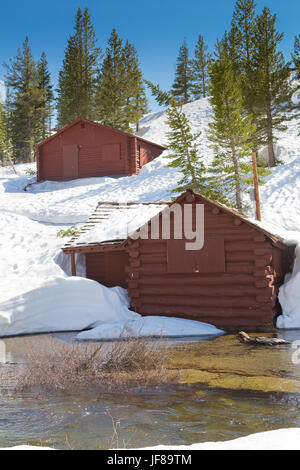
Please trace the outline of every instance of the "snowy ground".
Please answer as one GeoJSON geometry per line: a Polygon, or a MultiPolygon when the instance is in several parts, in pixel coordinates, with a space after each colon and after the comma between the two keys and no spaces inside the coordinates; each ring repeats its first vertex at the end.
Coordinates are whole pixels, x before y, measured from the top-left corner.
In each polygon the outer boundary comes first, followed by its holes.
{"type": "MultiPolygon", "coordinates": [[[[106,322],[119,322],[118,331],[125,321],[134,319],[119,291],[119,296],[91,281],[81,278],[74,279],[67,276],[70,272],[69,260],[60,254],[60,249],[66,239],[56,238],[59,229],[85,222],[100,200],[125,202],[132,201],[151,201],[170,200],[170,191],[180,176],[177,170],[165,167],[165,160],[163,155],[142,168],[140,175],[115,179],[110,177],[82,179],[66,182],[47,182],[35,184],[35,176],[28,174],[28,168],[35,169],[35,164],[17,166],[17,177],[9,166],[0,170],[0,335],[29,330],[36,326],[35,331],[47,331],[50,326],[54,329],[80,329],[95,326],[103,314],[100,299],[105,297],[106,307],[121,314],[112,313],[111,319],[106,315],[106,322]],[[54,328],[53,321],[48,316],[55,313],[63,320],[54,328]],[[26,192],[22,189],[33,182],[26,192]],[[76,293],[72,299],[72,292],[76,293]]],[[[290,239],[300,239],[300,213],[300,141],[297,135],[297,120],[292,120],[286,133],[281,136],[278,145],[279,158],[286,163],[276,168],[261,191],[264,224],[271,224],[273,231],[290,239]]],[[[203,130],[200,138],[202,153],[207,162],[213,156],[204,131],[210,118],[210,109],[207,99],[185,105],[185,110],[195,132],[203,130]]],[[[286,315],[279,325],[283,327],[300,326],[300,300],[297,296],[300,290],[295,282],[298,273],[282,290],[281,298],[286,315]]],[[[165,144],[166,125],[164,112],[144,117],[141,123],[143,137],[165,144]]],[[[142,327],[137,316],[135,325],[147,331],[155,326],[146,324],[142,327]]],[[[179,329],[184,329],[189,326],[181,324],[179,329]]],[[[170,323],[170,331],[175,329],[170,323]]],[[[96,338],[100,337],[97,329],[96,338]]]]}
{"type": "Polygon", "coordinates": [[[195,450],[300,450],[300,429],[296,428],[290,428],[286,429],[281,429],[253,434],[232,440],[226,441],[209,442],[199,443],[188,446],[160,446],[145,448],[143,450],[149,449],[162,450],[170,450],[174,449],[179,450],[188,450],[186,451],[195,450]]]}

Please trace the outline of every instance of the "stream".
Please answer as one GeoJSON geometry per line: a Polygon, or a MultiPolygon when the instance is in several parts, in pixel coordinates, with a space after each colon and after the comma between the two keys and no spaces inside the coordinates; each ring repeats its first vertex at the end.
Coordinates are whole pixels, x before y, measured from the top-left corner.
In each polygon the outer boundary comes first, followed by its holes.
{"type": "MultiPolygon", "coordinates": [[[[178,383],[163,390],[151,390],[146,392],[116,393],[101,393],[94,391],[71,393],[53,393],[47,396],[38,392],[0,391],[0,448],[23,444],[51,446],[60,449],[104,449],[113,446],[130,448],[166,444],[185,445],[200,442],[232,439],[252,433],[287,427],[300,427],[300,365],[293,364],[292,355],[295,351],[291,345],[276,347],[254,347],[239,343],[235,335],[228,334],[212,340],[190,339],[171,341],[172,353],[169,367],[182,370],[178,383]],[[119,430],[117,440],[112,441],[113,431],[112,420],[119,430]]],[[[26,351],[27,337],[1,339],[0,352],[5,349],[6,363],[0,364],[0,369],[7,368],[13,383],[14,367],[23,362],[26,351]]],[[[36,343],[38,350],[51,335],[57,341],[73,342],[75,333],[31,336],[31,342],[36,343]]],[[[300,330],[289,330],[278,334],[289,341],[300,340],[300,330]]]]}

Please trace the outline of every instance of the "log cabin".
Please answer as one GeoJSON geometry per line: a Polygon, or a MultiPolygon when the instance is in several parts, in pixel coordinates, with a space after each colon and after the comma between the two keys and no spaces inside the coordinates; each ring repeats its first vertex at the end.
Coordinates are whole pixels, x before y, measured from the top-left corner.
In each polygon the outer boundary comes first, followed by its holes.
{"type": "Polygon", "coordinates": [[[275,326],[276,317],[282,312],[278,299],[278,291],[284,280],[284,275],[292,270],[294,259],[295,246],[285,244],[283,239],[265,230],[236,211],[189,190],[172,202],[135,203],[123,204],[107,202],[99,202],[97,209],[77,236],[72,238],[63,248],[64,253],[71,255],[72,274],[76,276],[76,257],[80,254],[85,254],[86,277],[97,281],[109,287],[118,285],[127,289],[131,302],[131,308],[143,315],[156,315],[173,316],[207,322],[223,328],[271,328],[275,326]],[[176,234],[174,205],[181,206],[183,216],[189,207],[192,214],[191,224],[194,230],[197,204],[203,207],[203,226],[204,246],[197,250],[187,250],[184,230],[181,239],[176,234]],[[170,235],[167,240],[163,235],[162,226],[165,213],[169,210],[170,224],[170,235]],[[154,238],[151,231],[154,220],[158,221],[159,229],[154,238]],[[133,237],[129,235],[137,229],[145,236],[133,237]]]}
{"type": "Polygon", "coordinates": [[[166,149],[162,146],[131,134],[85,119],[79,118],[36,146],[37,181],[50,180],[56,181],[90,177],[132,175],[137,174],[142,166],[156,158],[166,149]]]}

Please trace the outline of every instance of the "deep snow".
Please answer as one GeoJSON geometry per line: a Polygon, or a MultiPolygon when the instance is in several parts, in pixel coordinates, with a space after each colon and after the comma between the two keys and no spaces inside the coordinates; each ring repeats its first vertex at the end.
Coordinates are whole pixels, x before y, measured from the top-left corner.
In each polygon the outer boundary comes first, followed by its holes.
{"type": "Polygon", "coordinates": [[[162,450],[202,450],[300,450],[300,428],[287,428],[252,434],[239,438],[227,441],[206,442],[202,443],[193,444],[189,446],[164,446],[162,445],[153,447],[143,448],[143,450],[149,449],[162,450]]]}
{"type": "MultiPolygon", "coordinates": [[[[45,318],[46,312],[55,317],[55,311],[66,312],[64,321],[61,313],[58,329],[62,326],[72,329],[87,328],[101,319],[101,308],[99,299],[108,289],[82,278],[70,278],[70,260],[59,251],[66,239],[56,238],[57,230],[84,223],[95,209],[99,201],[117,201],[122,202],[171,200],[170,190],[175,186],[180,174],[176,169],[166,168],[165,154],[144,167],[139,175],[129,177],[113,178],[109,177],[81,179],[65,182],[47,182],[35,184],[35,176],[28,174],[28,168],[35,169],[35,164],[17,165],[18,176],[14,175],[10,167],[0,168],[0,335],[15,330],[21,333],[22,327],[28,332],[38,321],[36,314],[41,313],[40,321],[45,323],[45,328],[54,328],[54,318],[45,318]],[[69,293],[64,300],[62,293],[66,285],[69,293]],[[79,320],[79,311],[82,316],[86,315],[86,322],[79,320]],[[68,323],[74,319],[74,328],[68,323]],[[74,285],[74,300],[71,294],[74,285]],[[24,193],[24,187],[31,184],[24,193]],[[93,295],[86,295],[91,290],[93,295]]],[[[299,203],[300,181],[300,142],[297,133],[298,120],[289,121],[289,130],[280,136],[277,149],[284,164],[276,167],[261,190],[263,224],[274,232],[291,240],[300,240],[300,207],[299,203]]],[[[285,313],[277,325],[283,327],[300,326],[299,288],[300,276],[298,270],[281,290],[280,299],[285,313]]],[[[202,130],[200,140],[202,157],[207,161],[213,157],[205,132],[211,113],[207,98],[187,104],[184,108],[195,132],[202,130]]],[[[164,112],[146,116],[141,122],[144,138],[165,144],[166,125],[164,112]]],[[[113,313],[106,321],[123,323],[124,318],[113,313]]],[[[126,317],[128,311],[127,306],[122,305],[121,309],[126,317]]],[[[114,325],[119,332],[120,326],[114,325]]]]}
{"type": "Polygon", "coordinates": [[[218,329],[212,325],[206,323],[178,318],[158,316],[146,316],[124,322],[108,323],[101,325],[90,330],[81,332],[77,335],[77,339],[82,340],[93,340],[108,339],[122,337],[162,337],[160,336],[168,337],[201,336],[215,336],[223,333],[223,331],[218,329]]]}

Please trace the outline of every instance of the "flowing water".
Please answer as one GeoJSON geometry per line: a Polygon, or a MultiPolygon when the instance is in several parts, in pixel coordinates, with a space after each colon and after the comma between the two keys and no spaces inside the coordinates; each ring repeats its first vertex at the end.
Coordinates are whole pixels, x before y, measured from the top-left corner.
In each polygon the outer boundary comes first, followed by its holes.
{"type": "MultiPolygon", "coordinates": [[[[112,419],[119,429],[117,442],[113,440],[113,446],[139,447],[163,444],[188,444],[199,442],[231,439],[257,432],[287,427],[300,427],[300,365],[293,364],[292,355],[296,351],[291,346],[269,347],[256,347],[240,344],[234,335],[227,335],[212,340],[172,342],[173,355],[169,367],[183,369],[178,384],[161,391],[150,391],[146,393],[102,393],[96,392],[58,393],[47,396],[37,392],[0,392],[0,448],[25,443],[52,446],[61,449],[101,449],[110,447],[113,433],[112,419]]],[[[6,338],[0,342],[0,357],[5,345],[7,364],[1,364],[1,370],[9,370],[13,379],[15,367],[24,360],[26,349],[26,338],[6,338]]],[[[300,340],[300,331],[284,332],[284,337],[291,341],[300,340]]],[[[58,341],[72,341],[75,335],[69,334],[51,335],[58,341]]],[[[50,335],[41,335],[30,338],[40,347],[50,335]]]]}

